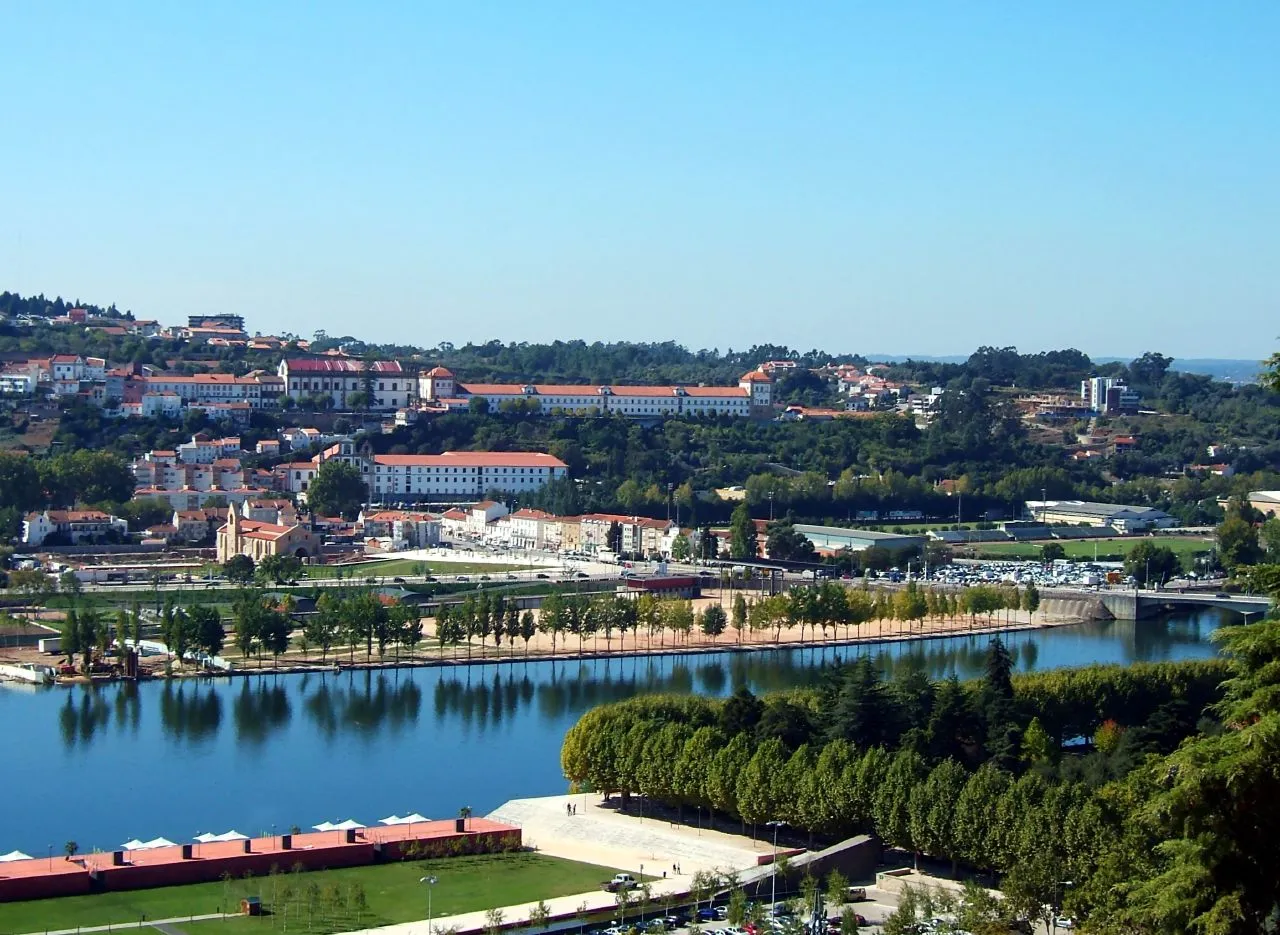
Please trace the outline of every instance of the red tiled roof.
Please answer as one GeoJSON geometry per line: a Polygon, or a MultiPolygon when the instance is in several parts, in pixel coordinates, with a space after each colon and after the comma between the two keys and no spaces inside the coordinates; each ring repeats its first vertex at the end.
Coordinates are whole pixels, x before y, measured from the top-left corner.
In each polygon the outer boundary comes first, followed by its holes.
{"type": "Polygon", "coordinates": [[[454,377],[454,373],[442,366],[436,366],[427,372],[426,376],[438,378],[450,378],[454,377]]]}
{"type": "Polygon", "coordinates": [[[480,452],[452,451],[436,455],[374,455],[374,461],[379,464],[394,466],[444,466],[485,467],[500,466],[565,468],[565,463],[552,455],[540,452],[480,452]]]}
{"type": "MultiPolygon", "coordinates": [[[[366,368],[366,362],[362,360],[348,359],[323,359],[302,358],[286,360],[286,365],[289,372],[306,373],[363,373],[366,368]]],[[[404,372],[398,361],[377,361],[372,363],[371,368],[374,372],[381,373],[399,374],[404,372]]]]}
{"type": "Polygon", "coordinates": [[[685,393],[691,397],[736,397],[747,398],[747,391],[740,387],[685,387],[685,393]]]}

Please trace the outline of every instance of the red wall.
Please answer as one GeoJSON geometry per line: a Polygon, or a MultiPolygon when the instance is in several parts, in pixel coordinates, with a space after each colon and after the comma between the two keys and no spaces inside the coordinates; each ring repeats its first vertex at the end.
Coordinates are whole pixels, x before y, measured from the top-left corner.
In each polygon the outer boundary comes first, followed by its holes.
{"type": "MultiPolygon", "coordinates": [[[[378,859],[376,845],[370,841],[290,850],[231,855],[226,857],[168,861],[149,865],[110,866],[92,872],[41,874],[0,879],[0,902],[82,894],[97,890],[127,890],[215,881],[227,873],[238,878],[249,872],[256,876],[266,876],[274,865],[283,873],[300,862],[308,871],[374,864],[378,859]]],[[[452,840],[462,840],[460,854],[517,849],[522,845],[521,830],[513,829],[419,839],[419,845],[428,848],[430,856],[452,856],[452,840]]],[[[392,841],[383,845],[383,860],[401,860],[407,841],[392,841]]]]}

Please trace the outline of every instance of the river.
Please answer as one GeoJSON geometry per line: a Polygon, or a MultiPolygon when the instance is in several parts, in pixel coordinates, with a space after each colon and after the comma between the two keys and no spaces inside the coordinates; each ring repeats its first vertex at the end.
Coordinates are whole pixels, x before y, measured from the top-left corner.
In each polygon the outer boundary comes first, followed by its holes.
{"type": "MultiPolygon", "coordinates": [[[[646,692],[694,692],[721,697],[744,685],[759,692],[811,683],[822,665],[870,651],[889,672],[904,666],[924,666],[933,676],[980,674],[988,636],[962,637],[833,648],[427,668],[51,688],[0,686],[0,715],[7,734],[3,788],[5,820],[0,825],[0,853],[16,848],[38,857],[74,838],[83,850],[110,850],[127,839],[163,836],[181,844],[201,832],[267,833],[352,817],[369,825],[391,814],[421,813],[433,818],[454,816],[462,805],[483,814],[510,798],[562,793],[567,788],[558,764],[561,739],[580,714],[593,705],[646,692]]],[[[1020,671],[1089,664],[1205,658],[1215,653],[1209,634],[1238,617],[1223,611],[1208,610],[1140,622],[1116,621],[1005,634],[1020,671]]]]}

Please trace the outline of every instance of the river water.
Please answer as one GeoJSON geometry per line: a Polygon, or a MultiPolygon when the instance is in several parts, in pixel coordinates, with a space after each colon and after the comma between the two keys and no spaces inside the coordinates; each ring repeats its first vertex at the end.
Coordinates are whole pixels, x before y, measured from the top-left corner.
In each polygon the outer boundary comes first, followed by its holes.
{"type": "MultiPolygon", "coordinates": [[[[510,798],[563,793],[567,787],[559,768],[560,740],[581,713],[596,704],[649,692],[694,692],[721,697],[744,685],[758,692],[813,683],[823,665],[869,651],[887,671],[921,665],[934,676],[976,677],[981,671],[987,636],[961,636],[935,640],[829,648],[389,670],[63,688],[0,687],[0,720],[6,732],[0,853],[16,848],[38,857],[74,838],[83,850],[112,849],[127,839],[163,836],[181,844],[201,832],[269,833],[352,817],[369,825],[388,815],[418,812],[433,818],[454,816],[462,805],[482,815],[510,798]]],[[[1205,658],[1214,655],[1211,632],[1239,618],[1224,611],[1209,610],[1139,622],[1117,621],[1005,634],[1020,671],[1089,664],[1205,658]]]]}

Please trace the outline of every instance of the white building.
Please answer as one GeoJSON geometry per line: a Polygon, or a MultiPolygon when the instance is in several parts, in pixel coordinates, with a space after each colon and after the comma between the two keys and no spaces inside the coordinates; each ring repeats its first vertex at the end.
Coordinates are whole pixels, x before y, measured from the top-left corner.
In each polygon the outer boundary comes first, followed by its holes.
{"type": "Polygon", "coordinates": [[[540,489],[552,480],[567,476],[567,465],[547,453],[515,452],[469,452],[459,451],[432,455],[376,455],[364,461],[362,468],[368,482],[372,499],[419,499],[436,497],[458,499],[481,496],[491,490],[518,493],[540,489]]]}
{"type": "Polygon", "coordinates": [[[1080,394],[1082,402],[1092,410],[1101,414],[1128,413],[1137,412],[1141,399],[1140,395],[1122,382],[1110,377],[1093,377],[1082,381],[1080,394]]]}
{"type": "Polygon", "coordinates": [[[540,510],[521,508],[504,519],[509,529],[507,537],[508,544],[514,549],[545,550],[553,550],[559,547],[561,538],[559,517],[540,510]]]}
{"type": "Polygon", "coordinates": [[[142,385],[144,394],[172,394],[178,397],[182,406],[198,403],[223,403],[246,402],[251,409],[273,408],[277,405],[282,384],[279,378],[269,374],[257,372],[238,377],[232,374],[212,373],[187,376],[177,375],[158,375],[138,377],[135,381],[142,385]]]}
{"type": "Polygon", "coordinates": [[[1172,527],[1177,524],[1176,518],[1156,508],[1139,506],[1072,500],[1049,500],[1039,501],[1029,500],[1025,502],[1026,518],[1048,525],[1081,525],[1113,529],[1122,533],[1142,532],[1151,529],[1172,527]]]}
{"type": "Polygon", "coordinates": [[[52,535],[59,534],[65,536],[70,544],[78,544],[87,539],[95,539],[111,533],[122,540],[128,533],[127,520],[96,510],[46,510],[42,512],[28,514],[24,519],[22,540],[25,545],[40,546],[52,535]]]}
{"type": "Polygon", "coordinates": [[[7,395],[34,395],[37,383],[36,379],[27,369],[7,369],[0,372],[0,394],[7,395]]]}
{"type": "Polygon", "coordinates": [[[474,398],[484,397],[492,411],[500,411],[504,404],[518,403],[542,414],[559,413],[573,415],[616,414],[634,418],[658,418],[666,416],[728,415],[745,417],[769,408],[772,402],[772,379],[760,370],[744,374],[736,387],[718,387],[681,385],[653,386],[458,383],[450,370],[437,366],[418,377],[418,395],[425,404],[452,409],[466,409],[474,398]]]}
{"type": "Polygon", "coordinates": [[[350,396],[355,393],[368,393],[367,408],[392,411],[407,406],[415,391],[414,378],[395,361],[378,361],[367,364],[364,360],[345,358],[297,358],[282,360],[278,373],[285,382],[285,392],[294,400],[326,394],[336,409],[350,408],[350,396]]]}

